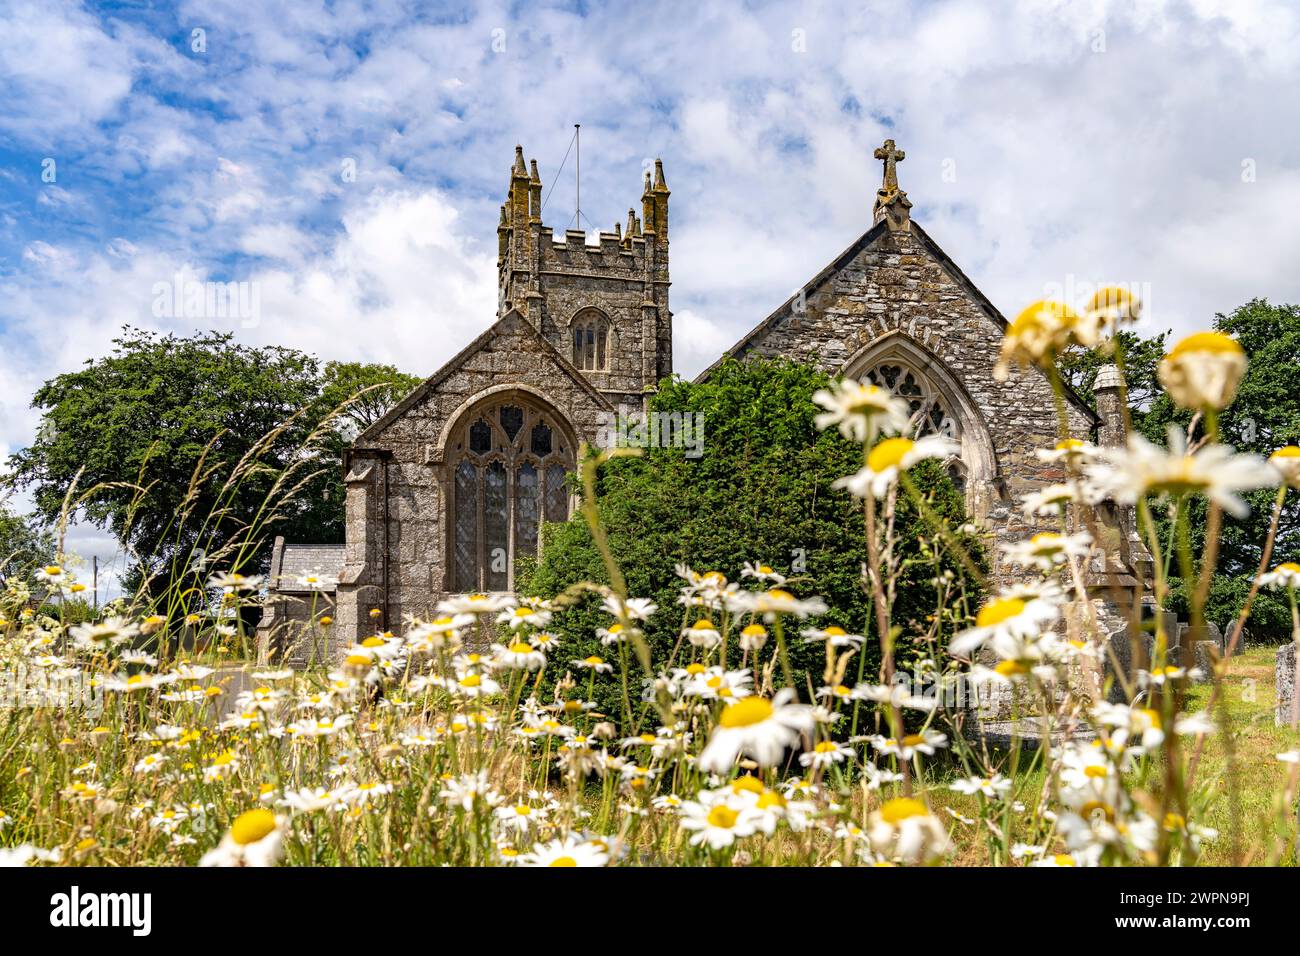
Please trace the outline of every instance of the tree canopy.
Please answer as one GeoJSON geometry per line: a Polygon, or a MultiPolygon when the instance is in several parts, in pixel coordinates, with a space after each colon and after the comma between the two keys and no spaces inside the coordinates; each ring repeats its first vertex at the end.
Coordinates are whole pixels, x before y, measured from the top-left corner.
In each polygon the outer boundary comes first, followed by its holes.
{"type": "Polygon", "coordinates": [[[343,494],[337,454],[347,436],[339,426],[363,427],[416,381],[391,367],[332,362],[322,370],[316,358],[293,349],[271,346],[254,348],[237,343],[230,333],[209,332],[180,337],[127,328],[116,340],[112,353],[45,382],[31,402],[43,414],[34,443],[9,458],[13,484],[31,489],[38,514],[48,522],[57,518],[75,481],[78,517],[110,531],[144,563],[164,561],[198,547],[210,552],[255,528],[257,537],[240,547],[262,553],[267,535],[278,534],[312,542],[343,539],[343,494]],[[330,413],[359,390],[375,386],[333,419],[330,413]]]}
{"type": "MultiPolygon", "coordinates": [[[[661,609],[646,629],[660,660],[665,659],[690,613],[675,603],[681,583],[674,570],[682,562],[702,573],[716,570],[737,581],[745,563],[765,563],[791,578],[789,588],[801,596],[822,595],[831,608],[821,625],[836,624],[857,635],[872,633],[869,602],[861,581],[866,542],[861,504],[831,482],[862,467],[862,449],[834,432],[817,431],[812,393],[830,382],[827,376],[811,368],[781,360],[726,361],[703,383],[667,380],[650,402],[650,412],[698,414],[703,423],[702,455],[691,459],[679,448],[648,448],[640,458],[616,458],[602,468],[598,484],[600,516],[632,596],[652,597],[661,609]]],[[[949,553],[931,555],[933,533],[907,497],[900,495],[896,531],[902,562],[893,622],[901,628],[900,667],[928,632],[945,641],[954,624],[946,619],[933,629],[936,614],[964,614],[961,583],[942,612],[934,578],[946,571],[961,580],[961,567],[949,553]]],[[[541,560],[522,585],[525,592],[550,597],[583,580],[606,582],[606,575],[582,517],[575,515],[567,524],[548,526],[541,560]]],[[[910,472],[937,512],[955,529],[964,523],[964,497],[936,462],[923,462],[910,472]]],[[[593,602],[557,619],[565,637],[566,657],[609,653],[595,640],[594,629],[609,622],[593,602]]],[[[824,651],[790,634],[791,656],[798,684],[820,685],[824,651]]],[[[864,643],[867,676],[878,666],[878,639],[864,643]]],[[[978,555],[976,543],[965,538],[965,545],[978,555]]]]}
{"type": "MultiPolygon", "coordinates": [[[[1212,328],[1235,338],[1246,351],[1248,366],[1234,402],[1219,414],[1218,423],[1222,440],[1242,452],[1253,452],[1265,457],[1286,444],[1300,444],[1300,305],[1270,305],[1265,299],[1253,299],[1227,314],[1216,314],[1212,328]]],[[[1267,489],[1246,494],[1252,511],[1246,519],[1224,518],[1218,574],[1207,607],[1207,618],[1220,624],[1236,615],[1260,560],[1276,492],[1267,489]]],[[[1153,442],[1164,446],[1170,424],[1186,430],[1192,413],[1177,408],[1157,383],[1157,367],[1168,349],[1169,331],[1145,338],[1123,331],[1118,337],[1123,357],[1134,429],[1153,442]]],[[[1094,352],[1071,352],[1062,357],[1062,375],[1090,402],[1097,368],[1111,360],[1094,352]]],[[[1273,563],[1300,557],[1300,496],[1291,491],[1281,516],[1273,563]]],[[[1266,592],[1257,600],[1250,629],[1258,636],[1285,637],[1289,632],[1289,612],[1266,592]]],[[[1194,554],[1203,554],[1207,524],[1205,500],[1198,497],[1190,501],[1189,526],[1194,554]]],[[[1169,532],[1167,516],[1155,512],[1163,540],[1169,532]]],[[[1182,608],[1186,600],[1176,590],[1174,610],[1182,608]]]]}

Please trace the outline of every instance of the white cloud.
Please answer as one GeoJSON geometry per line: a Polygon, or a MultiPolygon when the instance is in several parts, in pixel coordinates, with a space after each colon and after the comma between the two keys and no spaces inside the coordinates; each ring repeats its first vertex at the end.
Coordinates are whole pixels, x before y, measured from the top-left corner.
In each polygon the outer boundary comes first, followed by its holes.
{"type": "Polygon", "coordinates": [[[196,323],[157,320],[149,311],[151,285],[176,275],[259,282],[262,323],[233,331],[244,341],[300,346],[324,357],[384,360],[424,375],[456,352],[494,318],[495,219],[516,140],[538,157],[549,195],[546,220],[559,231],[573,211],[572,161],[550,192],[575,122],[583,123],[583,212],[606,229],[638,200],[644,159],[662,154],[671,188],[676,364],[688,376],[700,370],[867,228],[879,171],[870,150],[890,135],[908,152],[899,174],[918,219],[1001,309],[1012,314],[1051,283],[1129,281],[1151,288],[1151,327],[1194,328],[1254,296],[1300,300],[1294,253],[1300,241],[1300,108],[1300,17],[1285,0],[1247,4],[1218,0],[1016,4],[1014,16],[964,1],[854,8],[788,3],[746,10],[727,4],[682,1],[652,15],[613,5],[579,16],[566,9],[486,3],[453,22],[414,22],[405,3],[271,5],[219,0],[181,5],[175,27],[155,35],[124,11],[111,20],[76,7],[16,3],[0,16],[0,64],[12,90],[0,127],[30,155],[59,157],[59,191],[36,192],[29,158],[0,179],[0,286],[0,444],[21,447],[35,423],[26,401],[39,382],[104,351],[122,323],[189,331],[196,323]],[[209,32],[205,54],[188,50],[188,30],[199,23],[209,32]]]}

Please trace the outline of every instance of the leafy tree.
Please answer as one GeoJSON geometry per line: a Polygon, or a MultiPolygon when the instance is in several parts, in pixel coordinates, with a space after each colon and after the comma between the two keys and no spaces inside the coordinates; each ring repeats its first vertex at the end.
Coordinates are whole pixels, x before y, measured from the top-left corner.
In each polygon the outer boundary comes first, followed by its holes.
{"type": "Polygon", "coordinates": [[[321,392],[321,402],[327,410],[346,405],[339,417],[342,421],[339,431],[342,437],[348,440],[375,423],[422,381],[419,377],[401,373],[392,365],[329,361],[324,367],[321,392]]]}
{"type": "MultiPolygon", "coordinates": [[[[1221,440],[1243,452],[1253,452],[1265,457],[1281,446],[1300,443],[1300,315],[1300,305],[1273,306],[1257,298],[1229,313],[1215,315],[1214,328],[1238,340],[1248,356],[1248,367],[1234,402],[1218,416],[1221,440]]],[[[1223,574],[1253,575],[1261,556],[1276,492],[1266,489],[1245,495],[1252,509],[1247,519],[1224,519],[1219,568],[1223,574]]],[[[1150,440],[1163,444],[1168,425],[1186,429],[1191,413],[1176,408],[1166,395],[1161,394],[1140,422],[1140,429],[1150,440]]],[[[1300,558],[1300,496],[1291,491],[1281,516],[1275,551],[1275,562],[1300,558]]],[[[1201,498],[1189,512],[1194,552],[1199,555],[1204,549],[1205,505],[1201,498]]]]}
{"type": "Polygon", "coordinates": [[[379,385],[343,412],[359,422],[373,415],[411,380],[390,367],[333,362],[322,376],[317,359],[290,348],[241,346],[229,333],[208,332],[182,338],[126,328],[111,354],[45,382],[32,401],[44,413],[35,441],[9,458],[15,485],[31,488],[38,513],[48,521],[57,517],[74,482],[78,517],[110,531],[141,560],[128,576],[128,585],[201,549],[228,566],[234,555],[221,553],[239,547],[248,571],[264,562],[273,533],[310,541],[342,540],[343,496],[337,454],[343,442],[330,413],[352,386],[379,385]]]}
{"type": "MultiPolygon", "coordinates": [[[[785,361],[724,362],[705,384],[666,380],[651,401],[651,412],[696,412],[704,422],[702,456],[688,459],[679,448],[652,448],[639,458],[617,458],[602,468],[598,483],[599,512],[632,596],[652,597],[660,608],[646,630],[657,660],[664,662],[692,614],[675,603],[681,583],[674,569],[681,562],[701,572],[716,570],[737,581],[745,562],[765,563],[790,576],[790,588],[800,596],[824,596],[830,608],[821,625],[837,624],[852,633],[872,634],[870,605],[861,580],[866,543],[861,505],[843,491],[832,490],[831,482],[862,467],[862,448],[815,426],[812,393],[829,382],[821,372],[785,361]]],[[[893,622],[902,628],[898,657],[902,668],[914,654],[935,652],[919,643],[941,613],[934,578],[944,571],[963,579],[957,560],[931,550],[932,533],[906,495],[899,495],[897,525],[898,548],[903,558],[893,622]]],[[[521,587],[527,593],[552,596],[581,581],[607,582],[602,563],[580,515],[563,524],[547,526],[542,556],[521,587]]],[[[611,653],[595,639],[594,629],[610,622],[590,598],[558,618],[565,659],[611,653]]],[[[955,529],[964,522],[964,498],[936,462],[916,467],[911,473],[934,509],[955,529]]],[[[824,650],[803,643],[793,622],[787,634],[796,682],[802,687],[821,685],[824,650]]],[[[864,647],[863,676],[874,677],[879,666],[878,638],[872,636],[864,647]]],[[[973,589],[962,582],[949,610],[960,616],[973,589]]],[[[945,618],[934,632],[944,640],[956,624],[945,618]]],[[[618,714],[616,701],[597,697],[609,714],[618,714]]],[[[964,544],[979,557],[972,540],[964,544]]]]}
{"type": "Polygon", "coordinates": [[[54,536],[32,516],[19,515],[12,511],[4,501],[0,499],[0,585],[9,576],[25,577],[31,569],[52,562],[55,550],[54,536]]]}
{"type": "MultiPolygon", "coordinates": [[[[1142,337],[1130,331],[1119,331],[1116,336],[1120,360],[1123,364],[1131,416],[1135,426],[1140,432],[1146,417],[1152,410],[1163,393],[1157,377],[1157,368],[1167,349],[1169,330],[1149,337],[1142,337]]],[[[1076,346],[1066,351],[1061,357],[1059,364],[1063,380],[1072,387],[1089,405],[1095,405],[1093,388],[1099,368],[1116,362],[1116,356],[1096,349],[1083,349],[1076,346]]]]}
{"type": "MultiPolygon", "coordinates": [[[[1274,305],[1257,298],[1227,314],[1217,314],[1212,327],[1237,339],[1246,351],[1249,363],[1235,401],[1218,416],[1221,440],[1240,451],[1267,456],[1279,447],[1300,441],[1300,306],[1274,305]]],[[[1242,520],[1224,517],[1218,569],[1207,605],[1207,618],[1221,624],[1232,617],[1241,605],[1260,559],[1277,492],[1263,489],[1246,495],[1252,513],[1242,520]]],[[[1134,429],[1157,445],[1166,445],[1169,425],[1186,430],[1192,414],[1176,407],[1159,386],[1155,371],[1168,348],[1168,331],[1145,339],[1124,331],[1120,335],[1134,429]]],[[[1112,360],[1095,352],[1073,350],[1061,358],[1063,376],[1090,402],[1097,368],[1112,360]]],[[[1251,633],[1258,639],[1281,640],[1290,636],[1290,621],[1283,605],[1262,594],[1252,613],[1251,633]]],[[[1291,491],[1281,516],[1273,563],[1300,558],[1300,496],[1291,491]]],[[[1193,555],[1205,553],[1207,520],[1205,499],[1196,497],[1188,504],[1188,522],[1193,555]]],[[[1171,517],[1158,509],[1153,512],[1162,541],[1169,541],[1171,517]]],[[[1172,598],[1172,611],[1186,608],[1180,582],[1172,598]]]]}

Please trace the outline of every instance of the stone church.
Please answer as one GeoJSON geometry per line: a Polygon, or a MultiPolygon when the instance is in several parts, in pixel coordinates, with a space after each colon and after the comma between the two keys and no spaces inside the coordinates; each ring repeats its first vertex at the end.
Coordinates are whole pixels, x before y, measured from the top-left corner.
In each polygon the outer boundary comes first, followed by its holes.
{"type": "MultiPolygon", "coordinates": [[[[669,190],[660,161],[646,175],[639,209],[592,244],[581,230],[558,235],[541,221],[542,181],[517,146],[498,229],[498,314],[495,322],[357,439],[346,455],[346,545],[335,553],[337,584],[334,643],[360,638],[378,628],[397,629],[405,612],[427,616],[440,596],[450,592],[511,590],[517,558],[537,553],[541,522],[564,520],[573,506],[565,481],[582,442],[596,443],[598,428],[620,409],[639,410],[660,379],[672,374],[669,190]]],[[[999,382],[992,375],[1007,320],[910,215],[911,202],[897,183],[896,163],[905,157],[890,140],[874,153],[886,168],[868,229],[732,347],[728,356],[786,356],[838,375],[869,378],[909,399],[920,430],[941,432],[960,442],[961,456],[952,466],[974,517],[1003,541],[1033,531],[1018,505],[1020,494],[1064,478],[1061,467],[1038,460],[1033,449],[1054,444],[1058,430],[1051,385],[1036,369],[999,382]]],[[[1099,407],[1117,412],[1105,422],[1074,395],[1067,405],[1071,432],[1108,443],[1122,442],[1116,388],[1098,390],[1099,407]]],[[[1129,536],[1117,531],[1116,554],[1129,536]]]]}

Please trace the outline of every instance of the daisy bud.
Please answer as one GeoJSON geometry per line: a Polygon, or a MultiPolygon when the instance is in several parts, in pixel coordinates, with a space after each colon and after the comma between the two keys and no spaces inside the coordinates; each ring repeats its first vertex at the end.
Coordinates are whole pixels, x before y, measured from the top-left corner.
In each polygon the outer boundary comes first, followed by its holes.
{"type": "Polygon", "coordinates": [[[1286,446],[1277,450],[1270,456],[1269,461],[1282,476],[1287,484],[1293,488],[1300,488],[1300,447],[1292,446],[1286,446]]]}
{"type": "Polygon", "coordinates": [[[1246,355],[1240,344],[1228,336],[1218,332],[1200,332],[1180,340],[1159,364],[1158,373],[1160,383],[1179,406],[1193,410],[1220,410],[1232,402],[1247,365],[1246,355]]]}
{"type": "Polygon", "coordinates": [[[994,378],[999,381],[1006,381],[1011,366],[1043,365],[1054,360],[1056,355],[1069,343],[1072,331],[1079,322],[1079,315],[1066,304],[1057,301],[1041,300],[1025,308],[1005,332],[998,361],[994,370],[994,378]]]}

